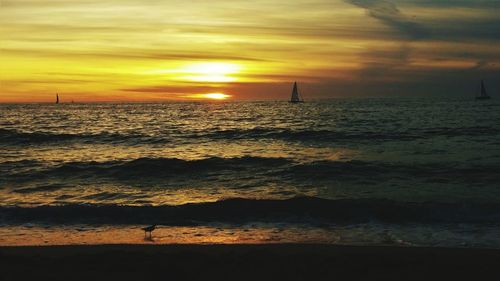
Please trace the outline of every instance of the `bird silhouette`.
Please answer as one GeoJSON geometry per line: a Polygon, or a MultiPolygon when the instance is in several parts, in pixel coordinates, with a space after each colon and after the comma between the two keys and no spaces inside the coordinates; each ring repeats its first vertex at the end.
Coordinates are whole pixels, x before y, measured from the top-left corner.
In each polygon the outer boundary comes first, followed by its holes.
{"type": "Polygon", "coordinates": [[[147,227],[142,228],[143,231],[144,229],[145,234],[145,238],[147,238],[147,234],[149,231],[149,239],[152,239],[152,233],[156,228],[157,225],[155,224],[147,227]]]}

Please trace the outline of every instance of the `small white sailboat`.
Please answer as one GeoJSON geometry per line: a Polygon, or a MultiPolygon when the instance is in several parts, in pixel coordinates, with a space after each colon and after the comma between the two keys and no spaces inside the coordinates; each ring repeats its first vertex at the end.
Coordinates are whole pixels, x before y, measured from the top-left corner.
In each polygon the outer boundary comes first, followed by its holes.
{"type": "Polygon", "coordinates": [[[290,101],[288,102],[293,103],[299,103],[304,102],[300,95],[298,91],[297,82],[294,82],[293,88],[290,101]]]}
{"type": "Polygon", "coordinates": [[[491,97],[487,94],[484,84],[483,80],[481,80],[480,92],[478,96],[476,96],[476,100],[484,100],[491,99],[491,97]]]}

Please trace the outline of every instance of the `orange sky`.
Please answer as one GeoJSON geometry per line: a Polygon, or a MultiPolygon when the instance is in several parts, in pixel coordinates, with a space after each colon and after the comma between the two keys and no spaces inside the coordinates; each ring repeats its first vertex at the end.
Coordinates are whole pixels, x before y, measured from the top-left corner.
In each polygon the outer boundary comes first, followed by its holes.
{"type": "Polygon", "coordinates": [[[63,101],[149,101],[201,99],[212,97],[236,99],[287,99],[293,82],[297,80],[305,98],[321,98],[355,96],[474,94],[479,79],[484,79],[491,90],[499,89],[500,59],[500,14],[495,1],[332,0],[326,1],[234,1],[224,0],[202,1],[114,0],[105,1],[89,0],[2,0],[0,6],[0,102],[26,102],[53,101],[57,92],[63,101]]]}

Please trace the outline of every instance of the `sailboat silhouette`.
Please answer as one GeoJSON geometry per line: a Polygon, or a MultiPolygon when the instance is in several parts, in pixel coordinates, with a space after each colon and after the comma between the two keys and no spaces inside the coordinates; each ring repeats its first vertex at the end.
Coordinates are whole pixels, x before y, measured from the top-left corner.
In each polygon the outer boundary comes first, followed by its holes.
{"type": "Polygon", "coordinates": [[[491,97],[487,94],[484,84],[483,80],[481,80],[480,93],[477,97],[476,95],[476,100],[484,100],[491,99],[491,97]]]}
{"type": "Polygon", "coordinates": [[[288,102],[293,103],[299,103],[303,102],[303,98],[302,100],[298,91],[297,82],[294,82],[293,88],[290,101],[288,102]]]}
{"type": "Polygon", "coordinates": [[[59,96],[60,95],[56,94],[56,104],[59,104],[59,96]]]}

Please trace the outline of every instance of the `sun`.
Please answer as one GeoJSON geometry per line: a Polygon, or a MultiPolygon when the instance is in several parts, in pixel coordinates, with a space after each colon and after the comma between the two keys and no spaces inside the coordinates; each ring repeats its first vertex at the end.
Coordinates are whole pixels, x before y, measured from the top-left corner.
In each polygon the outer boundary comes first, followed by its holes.
{"type": "Polygon", "coordinates": [[[218,92],[214,92],[216,93],[211,93],[193,94],[184,96],[185,98],[196,99],[203,99],[220,100],[224,100],[229,98],[233,96],[226,94],[218,92]]]}
{"type": "Polygon", "coordinates": [[[208,94],[203,94],[204,97],[211,99],[219,100],[223,100],[228,98],[232,96],[226,94],[220,93],[206,93],[208,94]]]}

